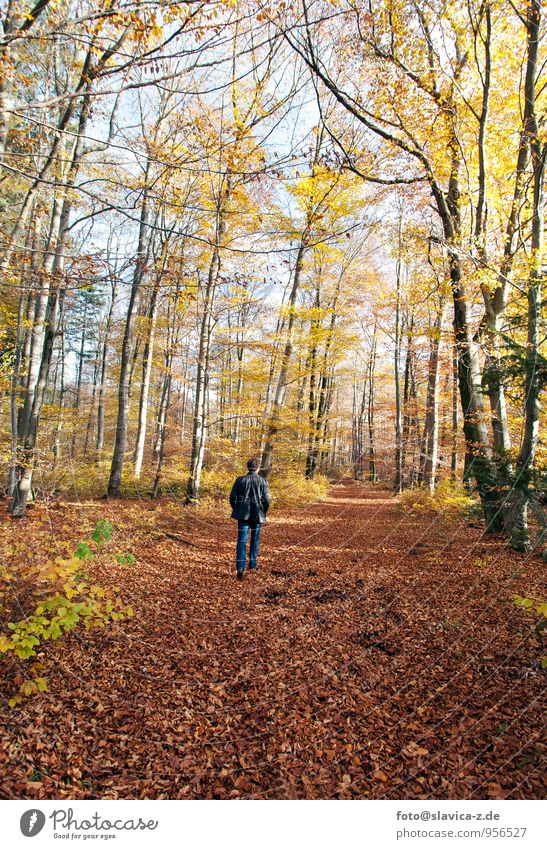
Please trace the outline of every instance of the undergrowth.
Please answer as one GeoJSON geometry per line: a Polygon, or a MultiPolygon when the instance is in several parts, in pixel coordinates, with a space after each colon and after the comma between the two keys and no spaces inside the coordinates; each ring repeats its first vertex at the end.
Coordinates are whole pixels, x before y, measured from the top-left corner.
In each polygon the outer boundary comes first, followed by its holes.
{"type": "MultiPolygon", "coordinates": [[[[112,524],[101,518],[88,538],[75,546],[55,542],[55,550],[67,548],[68,556],[38,557],[24,543],[3,544],[0,554],[0,653],[4,658],[14,691],[8,700],[9,707],[14,707],[28,697],[47,690],[47,682],[43,674],[48,641],[61,639],[65,634],[78,628],[104,627],[111,622],[133,616],[133,609],[122,602],[119,587],[106,588],[94,582],[92,572],[92,561],[100,559],[107,562],[115,558],[120,565],[131,565],[134,561],[133,555],[127,552],[115,555],[108,551],[108,544],[111,540],[112,524]]],[[[41,550],[47,554],[47,542],[41,550]]]]}
{"type": "Polygon", "coordinates": [[[410,509],[422,512],[441,514],[451,519],[478,518],[482,516],[479,502],[476,496],[472,494],[459,482],[455,483],[447,478],[440,482],[432,495],[426,487],[419,487],[403,492],[401,496],[401,509],[410,509]]]}

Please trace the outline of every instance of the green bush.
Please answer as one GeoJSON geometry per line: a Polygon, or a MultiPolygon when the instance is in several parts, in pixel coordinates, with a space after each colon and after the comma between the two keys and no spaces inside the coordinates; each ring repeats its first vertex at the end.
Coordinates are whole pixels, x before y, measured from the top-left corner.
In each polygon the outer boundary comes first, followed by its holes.
{"type": "MultiPolygon", "coordinates": [[[[47,683],[42,673],[45,664],[39,659],[44,653],[44,644],[49,640],[56,640],[78,627],[103,627],[111,621],[120,620],[133,615],[132,607],[124,605],[119,596],[120,587],[106,588],[94,582],[89,570],[91,561],[100,556],[105,556],[104,547],[111,539],[112,526],[107,520],[100,520],[88,539],[79,543],[68,558],[57,557],[39,564],[24,556],[24,551],[16,546],[5,546],[3,556],[12,556],[10,567],[0,561],[0,623],[6,630],[0,633],[0,654],[15,661],[14,685],[18,688],[7,702],[12,708],[26,697],[47,690],[47,683]],[[14,609],[25,614],[22,618],[10,622],[14,609]],[[21,674],[20,660],[24,662],[25,675],[21,674]]],[[[116,559],[126,564],[134,561],[133,555],[125,553],[116,559]]]]}

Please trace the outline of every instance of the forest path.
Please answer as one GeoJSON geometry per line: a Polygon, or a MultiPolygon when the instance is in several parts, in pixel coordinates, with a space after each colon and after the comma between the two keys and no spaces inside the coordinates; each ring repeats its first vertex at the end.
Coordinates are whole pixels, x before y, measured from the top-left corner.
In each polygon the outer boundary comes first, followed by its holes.
{"type": "MultiPolygon", "coordinates": [[[[271,521],[263,528],[258,572],[237,583],[234,565],[236,526],[232,520],[143,500],[110,502],[103,511],[132,542],[137,563],[99,577],[119,584],[136,611],[135,618],[98,632],[75,634],[56,647],[47,672],[51,692],[13,712],[4,731],[4,795],[22,798],[230,798],[464,798],[541,797],[543,769],[540,651],[530,640],[531,619],[507,600],[511,593],[540,587],[542,560],[509,552],[503,540],[483,537],[480,528],[402,510],[388,492],[347,481],[332,486],[327,501],[296,510],[272,510],[271,521]],[[149,533],[160,528],[181,536],[191,544],[149,533]]],[[[54,526],[66,526],[83,506],[60,504],[49,512],[54,526]]]]}

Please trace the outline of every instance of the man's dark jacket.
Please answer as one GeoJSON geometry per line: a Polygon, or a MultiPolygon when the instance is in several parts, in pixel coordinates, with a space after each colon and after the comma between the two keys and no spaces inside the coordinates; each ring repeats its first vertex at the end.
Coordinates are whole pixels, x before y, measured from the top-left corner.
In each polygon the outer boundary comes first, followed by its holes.
{"type": "Polygon", "coordinates": [[[231,517],[240,521],[249,522],[249,524],[261,524],[265,522],[266,514],[270,505],[270,498],[267,480],[254,472],[249,472],[237,478],[232,488],[229,499],[232,510],[231,517]]]}

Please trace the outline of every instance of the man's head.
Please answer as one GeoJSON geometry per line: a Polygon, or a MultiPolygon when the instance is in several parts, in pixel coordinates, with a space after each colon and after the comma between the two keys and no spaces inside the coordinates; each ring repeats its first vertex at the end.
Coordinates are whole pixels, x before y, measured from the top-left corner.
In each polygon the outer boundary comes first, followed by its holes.
{"type": "Polygon", "coordinates": [[[259,470],[260,466],[260,461],[256,458],[252,458],[248,460],[247,465],[247,469],[251,472],[256,472],[259,470]]]}

